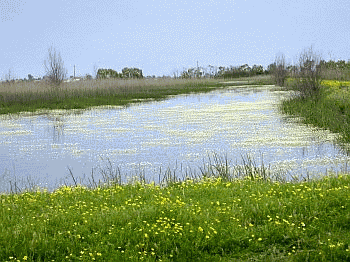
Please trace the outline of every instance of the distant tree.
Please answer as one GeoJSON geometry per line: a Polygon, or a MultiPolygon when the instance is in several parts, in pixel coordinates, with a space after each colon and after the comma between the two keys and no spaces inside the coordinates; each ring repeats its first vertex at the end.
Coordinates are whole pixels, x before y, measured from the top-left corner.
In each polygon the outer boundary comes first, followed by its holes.
{"type": "Polygon", "coordinates": [[[306,49],[299,55],[298,67],[299,71],[297,75],[298,82],[298,88],[301,93],[303,98],[307,97],[311,95],[316,95],[320,94],[320,87],[322,70],[322,66],[320,65],[322,60],[321,56],[317,54],[313,51],[311,46],[307,51],[306,49]]]}
{"type": "Polygon", "coordinates": [[[30,74],[28,74],[28,80],[30,81],[34,80],[34,77],[30,74]]]}
{"type": "Polygon", "coordinates": [[[255,65],[255,63],[251,69],[252,74],[255,75],[260,75],[264,73],[264,70],[262,65],[255,65]]]}
{"type": "Polygon", "coordinates": [[[283,86],[286,78],[287,78],[287,72],[285,58],[284,54],[279,54],[281,55],[277,55],[275,59],[275,67],[273,73],[274,80],[277,85],[279,86],[283,86]]]}
{"type": "Polygon", "coordinates": [[[122,72],[123,78],[143,78],[142,70],[137,68],[130,68],[126,67],[122,69],[122,72]]]}
{"type": "Polygon", "coordinates": [[[92,80],[92,76],[88,74],[86,74],[85,78],[88,80],[92,80]]]}
{"type": "Polygon", "coordinates": [[[49,50],[48,61],[45,60],[44,62],[47,75],[48,79],[48,82],[54,86],[57,87],[62,83],[65,78],[67,74],[67,70],[64,67],[64,65],[59,52],[57,55],[56,52],[52,47],[49,50]],[[48,62],[48,66],[46,63],[48,62]]]}
{"type": "Polygon", "coordinates": [[[116,71],[112,69],[98,69],[97,74],[97,79],[120,78],[122,77],[122,75],[116,71]]]}
{"type": "Polygon", "coordinates": [[[268,65],[267,70],[266,70],[268,74],[273,74],[274,70],[275,72],[276,67],[276,63],[272,63],[268,65]]]}
{"type": "Polygon", "coordinates": [[[190,68],[186,70],[185,68],[181,74],[181,78],[188,79],[188,78],[192,78],[194,74],[194,68],[190,68]]]}

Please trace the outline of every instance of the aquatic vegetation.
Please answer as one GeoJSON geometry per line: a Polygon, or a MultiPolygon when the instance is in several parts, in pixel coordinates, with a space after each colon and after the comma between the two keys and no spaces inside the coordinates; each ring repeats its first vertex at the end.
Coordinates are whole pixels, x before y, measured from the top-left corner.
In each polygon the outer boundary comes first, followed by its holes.
{"type": "MultiPolygon", "coordinates": [[[[338,141],[341,146],[349,150],[346,144],[350,142],[350,113],[349,109],[350,101],[350,94],[348,90],[350,83],[349,81],[322,80],[321,83],[320,95],[316,98],[311,96],[307,99],[300,99],[300,97],[296,96],[292,99],[283,101],[279,107],[282,113],[286,114],[297,115],[304,118],[303,123],[312,125],[330,130],[331,132],[341,134],[341,137],[338,141]]],[[[287,86],[292,89],[295,79],[291,78],[287,80],[287,86]]]]}
{"type": "MultiPolygon", "coordinates": [[[[47,83],[25,82],[16,83],[12,85],[0,84],[0,114],[16,113],[25,111],[34,112],[38,110],[49,109],[87,109],[95,106],[108,105],[118,105],[122,106],[146,99],[164,99],[170,95],[174,95],[192,93],[209,92],[216,88],[225,87],[226,83],[220,83],[221,79],[199,79],[131,79],[127,80],[119,79],[110,79],[83,81],[68,83],[62,83],[58,89],[52,89],[47,83]]],[[[251,80],[249,84],[260,83],[271,83],[269,77],[252,77],[244,79],[251,80]]],[[[249,82],[244,84],[248,86],[249,82]]]]}

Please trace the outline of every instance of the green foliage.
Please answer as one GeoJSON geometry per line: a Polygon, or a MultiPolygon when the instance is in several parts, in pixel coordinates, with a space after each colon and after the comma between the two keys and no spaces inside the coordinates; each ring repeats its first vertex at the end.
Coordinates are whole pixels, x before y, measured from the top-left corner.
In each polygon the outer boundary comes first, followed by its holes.
{"type": "Polygon", "coordinates": [[[123,78],[135,78],[139,79],[143,78],[142,70],[137,68],[130,68],[126,67],[122,69],[122,72],[123,78]]]}
{"type": "Polygon", "coordinates": [[[115,78],[122,78],[122,74],[120,74],[116,71],[111,69],[98,69],[97,73],[97,77],[98,79],[115,78]]]}
{"type": "MultiPolygon", "coordinates": [[[[349,150],[345,143],[350,143],[350,104],[349,100],[350,94],[348,88],[350,82],[342,82],[331,80],[324,80],[320,82],[320,88],[318,94],[311,94],[308,96],[296,96],[288,100],[284,100],[279,107],[282,113],[299,116],[303,118],[303,123],[327,129],[334,133],[341,135],[337,139],[339,144],[343,147],[345,151],[349,152],[349,150]]],[[[294,86],[298,84],[299,79],[288,79],[287,83],[287,87],[291,89],[298,90],[298,88],[294,86]]]]}
{"type": "Polygon", "coordinates": [[[253,180],[249,177],[227,181],[220,178],[205,178],[198,180],[188,179],[166,187],[157,185],[137,182],[126,185],[99,186],[93,189],[80,186],[72,187],[64,186],[51,193],[44,191],[30,192],[0,196],[0,261],[183,261],[308,261],[348,261],[350,257],[350,208],[349,197],[350,175],[337,176],[330,176],[307,182],[287,183],[269,182],[257,177],[253,180]]]}
{"type": "Polygon", "coordinates": [[[28,80],[30,81],[34,80],[34,77],[30,74],[28,74],[28,80]]]}
{"type": "Polygon", "coordinates": [[[118,73],[117,71],[110,69],[98,69],[97,74],[97,78],[101,79],[112,78],[125,78],[123,79],[134,78],[139,79],[143,78],[142,70],[137,68],[130,68],[124,67],[126,68],[123,68],[121,73],[118,73]]]}

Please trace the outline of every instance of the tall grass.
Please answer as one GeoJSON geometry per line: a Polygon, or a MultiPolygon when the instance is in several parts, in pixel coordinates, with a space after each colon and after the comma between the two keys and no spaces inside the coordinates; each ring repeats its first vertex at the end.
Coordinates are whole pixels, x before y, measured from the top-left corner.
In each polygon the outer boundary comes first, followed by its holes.
{"type": "MultiPolygon", "coordinates": [[[[54,88],[45,82],[34,82],[4,83],[0,85],[0,114],[15,113],[23,111],[35,111],[41,109],[83,109],[103,105],[126,105],[138,100],[149,99],[163,99],[170,95],[174,95],[195,92],[208,92],[215,88],[225,86],[225,83],[220,83],[220,79],[203,79],[197,78],[195,79],[132,79],[128,80],[118,79],[110,79],[83,81],[68,83],[62,83],[59,87],[54,88]]],[[[252,81],[245,84],[252,84],[255,80],[263,83],[269,80],[251,77],[252,81]]]]}
{"type": "Polygon", "coordinates": [[[270,177],[263,166],[259,170],[250,160],[237,172],[231,173],[227,160],[214,155],[214,163],[202,169],[202,176],[186,177],[182,180],[174,181],[172,176],[164,176],[165,184],[146,183],[142,179],[133,183],[123,184],[113,180],[119,177],[111,174],[112,181],[89,188],[79,185],[61,187],[53,192],[43,190],[29,191],[18,194],[0,194],[0,261],[216,261],[346,261],[350,259],[350,201],[350,175],[330,175],[319,178],[292,182],[275,180],[270,177]]]}
{"type": "MultiPolygon", "coordinates": [[[[346,153],[350,154],[350,148],[348,145],[350,142],[350,94],[349,92],[350,82],[330,80],[322,80],[320,84],[320,88],[317,95],[312,95],[306,98],[303,96],[299,96],[297,92],[291,99],[282,101],[279,107],[280,112],[282,113],[301,117],[304,124],[308,124],[329,130],[334,133],[339,133],[340,135],[337,142],[346,153]]],[[[289,79],[286,84],[286,89],[298,90],[295,86],[297,80],[293,79],[289,79]]]]}

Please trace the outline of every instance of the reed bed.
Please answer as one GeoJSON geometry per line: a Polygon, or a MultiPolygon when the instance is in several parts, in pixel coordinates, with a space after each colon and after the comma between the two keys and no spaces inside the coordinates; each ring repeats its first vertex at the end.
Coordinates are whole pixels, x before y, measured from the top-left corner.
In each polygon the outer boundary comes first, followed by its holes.
{"type": "MultiPolygon", "coordinates": [[[[220,83],[222,79],[131,79],[127,80],[119,79],[106,79],[100,80],[79,81],[67,83],[62,83],[59,87],[51,86],[46,82],[34,82],[2,83],[0,86],[0,114],[17,113],[23,111],[28,111],[32,112],[44,109],[86,109],[94,106],[107,105],[125,105],[139,100],[148,99],[163,99],[170,95],[174,95],[195,92],[208,92],[215,88],[223,87],[228,84],[220,83]]],[[[257,83],[262,84],[269,81],[264,78],[253,78],[248,78],[248,84],[257,83]]]]}

